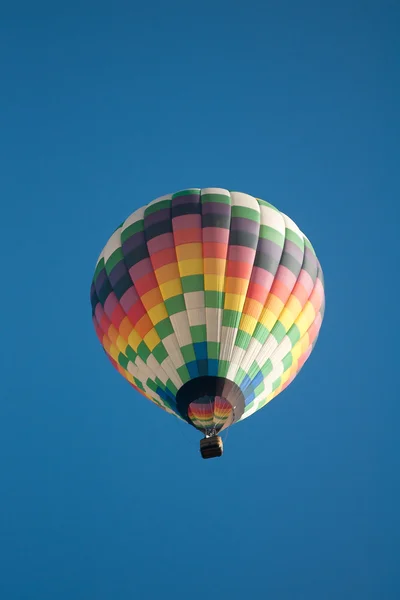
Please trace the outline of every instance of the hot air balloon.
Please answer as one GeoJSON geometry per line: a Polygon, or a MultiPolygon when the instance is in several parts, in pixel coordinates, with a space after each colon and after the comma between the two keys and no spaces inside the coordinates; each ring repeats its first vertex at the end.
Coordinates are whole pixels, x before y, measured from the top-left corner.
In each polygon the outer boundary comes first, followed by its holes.
{"type": "Polygon", "coordinates": [[[325,299],[322,270],[311,243],[291,219],[267,202],[247,194],[218,188],[193,188],[158,198],[135,211],[114,232],[99,257],[91,286],[92,315],[97,336],[112,364],[138,392],[157,405],[202,432],[200,450],[203,458],[222,456],[221,431],[257,412],[292,382],[312,352],[322,323],[325,299]]]}

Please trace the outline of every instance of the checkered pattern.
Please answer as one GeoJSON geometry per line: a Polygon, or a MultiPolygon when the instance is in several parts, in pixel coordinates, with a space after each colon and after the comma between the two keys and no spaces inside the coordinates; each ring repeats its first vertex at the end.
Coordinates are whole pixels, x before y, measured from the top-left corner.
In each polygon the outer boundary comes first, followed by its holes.
{"type": "MultiPolygon", "coordinates": [[[[206,375],[223,377],[235,382],[245,396],[246,406],[242,419],[257,411],[289,385],[308,358],[316,341],[323,318],[324,292],[322,271],[310,242],[290,219],[267,202],[245,194],[215,188],[186,190],[157,199],[132,214],[113,234],[101,254],[96,267],[91,289],[93,320],[97,335],[114,367],[141,393],[167,411],[180,417],[175,400],[177,391],[190,379],[206,375]]],[[[195,424],[202,430],[205,422],[221,423],[228,418],[228,410],[222,399],[216,402],[211,414],[200,404],[189,409],[195,424]]]]}

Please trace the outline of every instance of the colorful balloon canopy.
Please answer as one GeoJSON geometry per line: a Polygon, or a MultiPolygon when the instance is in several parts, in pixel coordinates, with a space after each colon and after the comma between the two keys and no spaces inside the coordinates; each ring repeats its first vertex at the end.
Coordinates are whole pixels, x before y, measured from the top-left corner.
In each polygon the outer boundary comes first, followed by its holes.
{"type": "Polygon", "coordinates": [[[182,419],[208,435],[212,435],[258,411],[290,384],[310,355],[320,330],[324,308],[324,292],[322,271],[310,242],[291,219],[267,202],[246,194],[215,188],[186,190],[159,198],[134,212],[112,235],[99,258],[91,287],[93,320],[97,335],[110,361],[135,389],[162,408],[182,419]]]}

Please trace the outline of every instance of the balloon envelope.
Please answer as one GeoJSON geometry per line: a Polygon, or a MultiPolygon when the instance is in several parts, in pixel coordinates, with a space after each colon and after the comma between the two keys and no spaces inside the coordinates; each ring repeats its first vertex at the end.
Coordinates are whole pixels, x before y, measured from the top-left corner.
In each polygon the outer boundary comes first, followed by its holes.
{"type": "Polygon", "coordinates": [[[255,413],[291,383],[309,356],[315,344],[323,318],[324,292],[322,271],[310,242],[291,219],[267,202],[246,194],[218,188],[186,190],[159,198],[134,212],[113,234],[99,257],[91,288],[93,320],[97,335],[110,361],[135,389],[162,408],[209,435],[213,434],[255,413]]]}

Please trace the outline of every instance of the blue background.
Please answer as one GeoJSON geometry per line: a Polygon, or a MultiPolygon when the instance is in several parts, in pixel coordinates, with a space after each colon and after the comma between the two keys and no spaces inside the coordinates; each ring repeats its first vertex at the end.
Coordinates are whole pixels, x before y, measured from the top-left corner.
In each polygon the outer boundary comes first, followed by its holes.
{"type": "Polygon", "coordinates": [[[399,528],[398,359],[398,293],[400,9],[397,1],[236,1],[71,2],[10,3],[2,6],[0,22],[1,299],[0,506],[0,597],[5,600],[202,599],[206,597],[290,600],[399,599],[399,528]],[[193,187],[221,186],[260,196],[290,215],[313,242],[324,269],[328,307],[316,350],[295,383],[261,412],[230,430],[223,460],[202,462],[196,432],[140,398],[110,366],[95,337],[90,315],[89,286],[97,256],[114,228],[135,209],[160,195],[193,187]]]}

